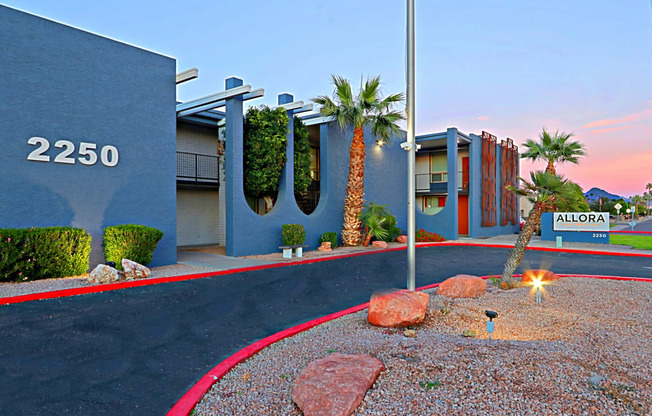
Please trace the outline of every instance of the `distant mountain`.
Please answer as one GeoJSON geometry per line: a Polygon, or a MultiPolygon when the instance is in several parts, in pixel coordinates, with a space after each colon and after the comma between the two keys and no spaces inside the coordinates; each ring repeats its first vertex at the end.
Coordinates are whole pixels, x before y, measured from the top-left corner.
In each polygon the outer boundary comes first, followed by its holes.
{"type": "Polygon", "coordinates": [[[613,200],[622,199],[629,203],[629,199],[618,195],[612,194],[602,189],[594,187],[588,191],[584,193],[585,199],[589,202],[600,199],[605,197],[613,200]]]}

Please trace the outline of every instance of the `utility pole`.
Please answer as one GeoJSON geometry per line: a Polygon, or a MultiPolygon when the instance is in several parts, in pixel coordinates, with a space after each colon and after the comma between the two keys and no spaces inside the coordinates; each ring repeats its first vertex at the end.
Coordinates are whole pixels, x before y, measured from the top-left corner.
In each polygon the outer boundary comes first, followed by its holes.
{"type": "Polygon", "coordinates": [[[415,131],[414,127],[415,123],[415,0],[407,0],[407,17],[406,84],[407,141],[405,147],[408,155],[408,170],[407,229],[408,244],[407,251],[408,256],[407,285],[409,290],[415,290],[415,156],[417,149],[415,142],[415,131]]]}

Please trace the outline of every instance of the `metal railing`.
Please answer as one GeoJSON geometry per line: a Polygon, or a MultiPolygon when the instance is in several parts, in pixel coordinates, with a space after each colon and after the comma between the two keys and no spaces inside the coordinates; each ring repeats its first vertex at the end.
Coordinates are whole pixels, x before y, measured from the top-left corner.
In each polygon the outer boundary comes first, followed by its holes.
{"type": "MultiPolygon", "coordinates": [[[[448,180],[448,176],[446,172],[431,172],[433,173],[415,174],[416,192],[426,192],[431,190],[431,184],[438,183],[446,183],[448,180]]],[[[458,185],[458,189],[468,191],[469,187],[469,182],[463,183],[463,177],[464,175],[462,171],[458,171],[457,176],[458,185]]]]}
{"type": "Polygon", "coordinates": [[[205,155],[183,152],[177,152],[176,167],[177,165],[177,181],[190,182],[205,185],[219,186],[219,161],[218,156],[205,155]]]}

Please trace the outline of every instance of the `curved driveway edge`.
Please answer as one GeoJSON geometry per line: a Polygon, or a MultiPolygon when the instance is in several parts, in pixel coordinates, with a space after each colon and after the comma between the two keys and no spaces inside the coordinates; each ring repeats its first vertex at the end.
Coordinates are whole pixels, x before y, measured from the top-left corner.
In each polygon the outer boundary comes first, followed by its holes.
{"type": "MultiPolygon", "coordinates": [[[[5,305],[0,314],[0,333],[7,342],[0,343],[0,414],[133,415],[166,414],[202,375],[243,347],[283,330],[366,302],[374,290],[406,287],[406,265],[404,246],[395,250],[351,253],[356,255],[325,258],[305,259],[299,262],[283,263],[239,273],[232,271],[209,272],[206,278],[180,276],[160,280],[170,284],[149,284],[145,281],[136,282],[140,287],[75,296],[5,305]]],[[[417,281],[419,285],[436,284],[455,274],[497,275],[502,272],[510,246],[495,248],[479,245],[472,247],[450,243],[420,245],[417,257],[417,281]]],[[[527,250],[521,269],[551,267],[558,274],[584,274],[652,277],[652,256],[621,256],[527,250]]]]}
{"type": "MultiPolygon", "coordinates": [[[[402,250],[406,250],[407,246],[385,249],[309,259],[296,260],[288,262],[266,264],[195,274],[127,281],[84,287],[44,292],[0,298],[0,305],[5,305],[37,300],[52,299],[87,294],[99,293],[123,289],[190,280],[223,275],[297,265],[308,264],[340,259],[402,250]]],[[[539,247],[526,247],[526,250],[598,255],[611,256],[644,257],[652,258],[652,254],[640,253],[632,253],[605,251],[539,247]]],[[[504,248],[509,249],[514,247],[506,244],[451,243],[447,242],[440,243],[418,243],[416,247],[453,246],[504,248]]]]}
{"type": "MultiPolygon", "coordinates": [[[[368,308],[368,302],[292,327],[271,335],[247,346],[220,363],[207,373],[189,390],[181,398],[165,416],[189,416],[197,404],[212,386],[236,366],[262,350],[284,339],[298,334],[324,323],[368,308]]],[[[652,279],[631,277],[565,274],[559,274],[558,277],[571,277],[634,281],[640,281],[652,283],[652,279]]],[[[419,291],[438,287],[441,283],[436,283],[415,289],[419,291]]],[[[487,279],[491,276],[479,276],[483,279],[487,279]]],[[[520,277],[520,274],[515,274],[514,277],[520,277]]]]}

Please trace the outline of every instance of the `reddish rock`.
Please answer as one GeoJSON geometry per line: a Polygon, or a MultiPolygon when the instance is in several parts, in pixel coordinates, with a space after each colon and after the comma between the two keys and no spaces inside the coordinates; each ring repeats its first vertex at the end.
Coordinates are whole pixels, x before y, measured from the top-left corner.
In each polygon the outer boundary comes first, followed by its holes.
{"type": "Polygon", "coordinates": [[[318,246],[318,251],[329,252],[327,251],[332,251],[331,242],[322,242],[320,246],[319,248],[318,246]]]}
{"type": "Polygon", "coordinates": [[[403,244],[407,244],[408,239],[406,235],[402,235],[397,238],[397,242],[403,244]]]}
{"type": "Polygon", "coordinates": [[[548,282],[560,279],[552,271],[535,269],[533,270],[526,270],[523,274],[521,280],[524,283],[531,283],[533,280],[541,278],[541,282],[548,282]]]}
{"type": "Polygon", "coordinates": [[[436,293],[438,295],[456,298],[468,298],[481,296],[485,293],[487,285],[486,281],[479,277],[470,275],[459,274],[446,280],[440,284],[436,293]]]}
{"type": "Polygon", "coordinates": [[[374,241],[372,242],[372,246],[375,248],[379,248],[384,249],[388,248],[388,246],[387,242],[378,240],[379,241],[374,241]]]}
{"type": "Polygon", "coordinates": [[[134,261],[126,259],[122,259],[121,263],[124,272],[124,276],[126,280],[131,280],[136,279],[145,278],[149,277],[151,273],[150,269],[134,261]]]}
{"type": "Polygon", "coordinates": [[[334,353],[312,362],[303,370],[295,382],[292,397],[305,416],[346,416],[351,415],[361,402],[367,390],[371,387],[381,371],[386,369],[380,360],[365,354],[346,354],[334,353]]]}
{"type": "Polygon", "coordinates": [[[400,290],[392,293],[379,295],[375,293],[371,296],[368,312],[368,321],[373,324],[379,326],[388,327],[407,326],[419,323],[424,320],[426,314],[429,297],[427,293],[404,290],[400,290]]]}

